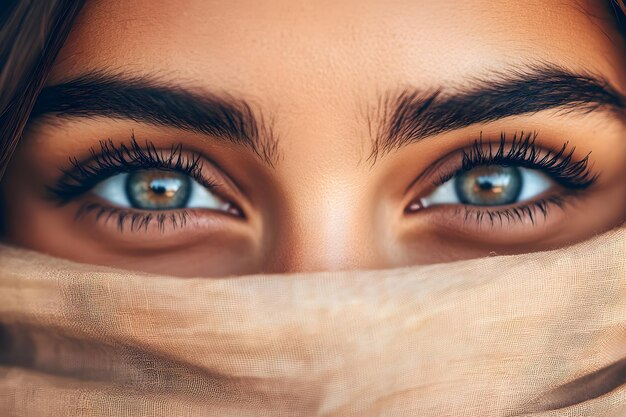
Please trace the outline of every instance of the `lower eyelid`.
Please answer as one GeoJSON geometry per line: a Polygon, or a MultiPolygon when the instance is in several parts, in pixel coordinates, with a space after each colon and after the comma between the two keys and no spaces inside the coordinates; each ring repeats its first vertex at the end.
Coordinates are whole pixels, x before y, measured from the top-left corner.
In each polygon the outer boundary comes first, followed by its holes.
{"type": "Polygon", "coordinates": [[[513,227],[518,227],[520,232],[526,232],[532,230],[531,226],[545,225],[552,222],[562,220],[565,214],[566,206],[573,203],[572,199],[577,197],[574,195],[554,195],[520,204],[514,207],[488,207],[465,205],[456,205],[442,206],[441,210],[431,211],[429,223],[437,224],[445,228],[458,232],[468,233],[473,235],[478,231],[487,231],[491,229],[505,228],[511,232],[513,227]],[[486,226],[490,229],[481,229],[486,226]],[[560,210],[561,214],[557,215],[560,210]]]}
{"type": "Polygon", "coordinates": [[[127,231],[131,232],[144,231],[142,232],[157,231],[161,233],[167,230],[171,231],[184,229],[188,222],[196,218],[196,211],[192,209],[156,212],[152,211],[137,211],[131,208],[125,207],[116,207],[94,202],[87,202],[80,205],[75,218],[80,219],[90,216],[94,221],[101,222],[106,226],[113,226],[119,232],[127,231]]]}
{"type": "Polygon", "coordinates": [[[557,195],[553,195],[533,201],[527,202],[516,207],[488,209],[481,207],[465,206],[464,223],[473,220],[478,224],[482,225],[486,224],[490,226],[511,226],[517,224],[525,226],[531,225],[535,226],[540,222],[547,222],[555,210],[564,210],[566,204],[570,203],[570,198],[557,195]]]}

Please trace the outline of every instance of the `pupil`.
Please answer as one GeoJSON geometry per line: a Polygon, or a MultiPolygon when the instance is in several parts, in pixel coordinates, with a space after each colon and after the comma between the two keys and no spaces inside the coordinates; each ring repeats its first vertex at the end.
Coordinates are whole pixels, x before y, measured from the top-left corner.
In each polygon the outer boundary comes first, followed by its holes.
{"type": "Polygon", "coordinates": [[[158,195],[164,195],[167,197],[174,197],[177,192],[179,191],[182,186],[182,181],[177,178],[161,178],[157,179],[153,179],[150,183],[150,188],[152,192],[158,195]]]}
{"type": "Polygon", "coordinates": [[[157,194],[164,194],[166,190],[165,187],[158,185],[152,184],[151,187],[153,192],[157,194]]]}
{"type": "Polygon", "coordinates": [[[479,178],[478,181],[478,185],[481,190],[486,191],[490,190],[493,188],[493,184],[490,181],[479,178]]]}

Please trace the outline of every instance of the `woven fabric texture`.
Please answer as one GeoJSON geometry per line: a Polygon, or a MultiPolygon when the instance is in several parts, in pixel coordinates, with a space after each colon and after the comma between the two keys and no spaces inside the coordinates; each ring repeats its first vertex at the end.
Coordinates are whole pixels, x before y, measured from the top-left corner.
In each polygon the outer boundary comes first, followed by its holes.
{"type": "Polygon", "coordinates": [[[7,246],[0,247],[0,416],[26,416],[422,416],[626,416],[626,227],[622,227],[571,247],[554,251],[389,270],[279,275],[263,275],[218,279],[184,279],[138,273],[70,262],[7,246]]]}

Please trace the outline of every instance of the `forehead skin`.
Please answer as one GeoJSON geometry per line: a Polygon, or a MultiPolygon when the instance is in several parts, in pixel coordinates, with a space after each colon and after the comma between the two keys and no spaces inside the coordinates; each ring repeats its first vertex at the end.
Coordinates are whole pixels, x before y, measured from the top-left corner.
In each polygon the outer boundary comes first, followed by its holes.
{"type": "Polygon", "coordinates": [[[589,71],[607,78],[622,91],[626,91],[623,57],[615,55],[616,42],[623,42],[616,34],[607,1],[549,1],[470,0],[466,1],[366,0],[321,1],[277,0],[262,2],[247,0],[220,1],[186,0],[172,2],[148,0],[120,1],[88,1],[53,70],[51,84],[91,70],[108,70],[133,74],[150,74],[188,86],[241,95],[277,117],[277,129],[283,150],[296,142],[305,155],[326,144],[333,149],[335,158],[350,160],[364,146],[360,140],[355,148],[355,121],[362,103],[375,100],[380,93],[408,86],[427,89],[451,83],[459,84],[471,77],[517,65],[524,66],[550,61],[575,70],[589,71]]]}
{"type": "Polygon", "coordinates": [[[384,92],[408,86],[427,89],[451,83],[462,84],[464,80],[495,70],[548,62],[601,75],[626,92],[626,75],[623,58],[615,54],[616,42],[623,42],[616,34],[607,1],[553,0],[514,2],[508,0],[428,1],[406,0],[357,0],[327,1],[275,0],[262,2],[251,0],[216,1],[200,0],[163,1],[145,0],[88,1],[52,72],[51,84],[91,70],[108,70],[133,74],[150,74],[188,86],[241,95],[277,117],[276,127],[283,151],[298,142],[293,158],[300,150],[305,157],[327,145],[339,162],[354,161],[354,155],[363,156],[363,141],[356,140],[355,125],[360,106],[384,92]]]}
{"type": "Polygon", "coordinates": [[[434,84],[514,63],[527,64],[557,59],[566,66],[579,67],[624,80],[622,62],[615,62],[615,35],[607,1],[553,0],[514,2],[507,0],[428,1],[408,0],[358,0],[326,1],[276,0],[261,2],[250,0],[217,1],[199,0],[183,0],[175,2],[142,0],[126,1],[96,1],[87,4],[58,62],[53,79],[79,73],[88,68],[107,68],[154,73],[201,82],[212,88],[233,89],[261,97],[270,96],[279,90],[328,99],[338,95],[336,90],[355,91],[364,86],[385,88],[398,83],[410,83],[416,86],[434,84]]]}

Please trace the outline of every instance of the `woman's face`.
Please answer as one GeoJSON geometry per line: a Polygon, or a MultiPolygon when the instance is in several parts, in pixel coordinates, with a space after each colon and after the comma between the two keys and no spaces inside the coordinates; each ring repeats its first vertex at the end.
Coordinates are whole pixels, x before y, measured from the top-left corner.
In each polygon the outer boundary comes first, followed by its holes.
{"type": "Polygon", "coordinates": [[[2,186],[5,232],[11,242],[69,259],[182,276],[218,276],[265,272],[381,268],[550,249],[579,241],[624,222],[626,210],[626,53],[607,1],[417,1],[349,0],[339,1],[135,1],[88,1],[59,56],[2,186]]]}

